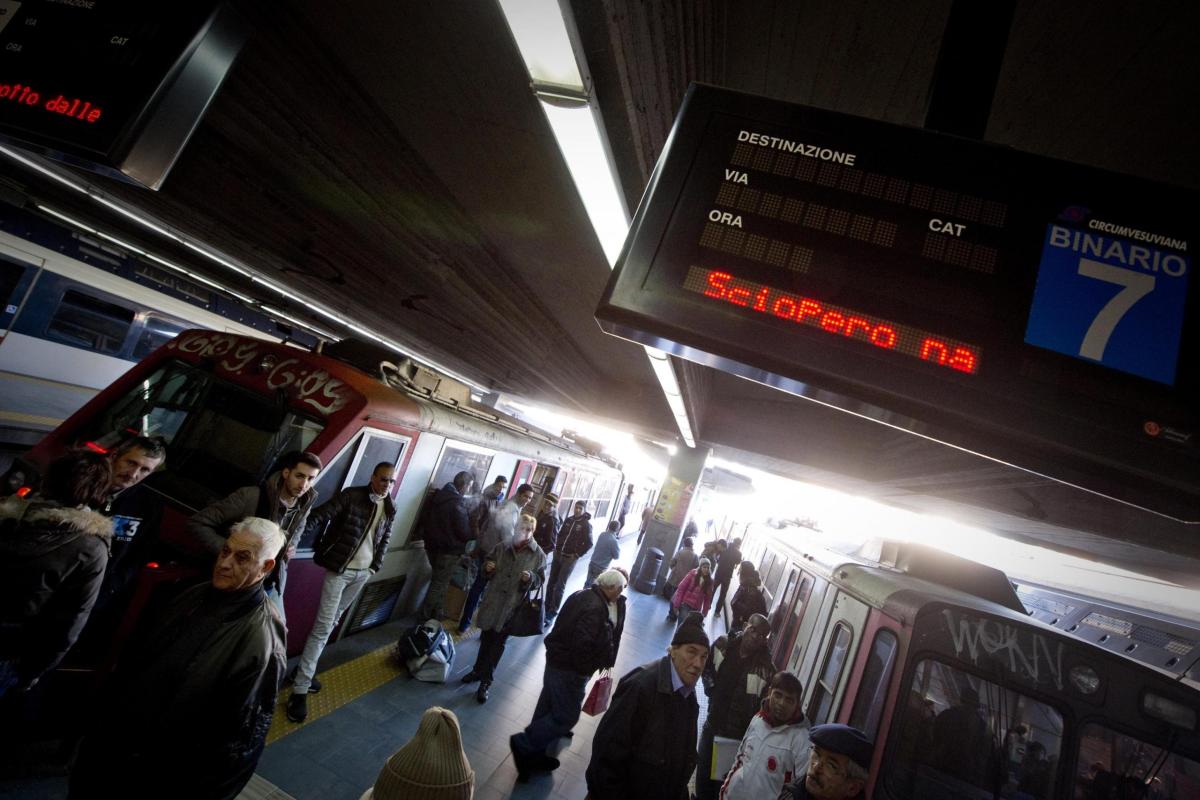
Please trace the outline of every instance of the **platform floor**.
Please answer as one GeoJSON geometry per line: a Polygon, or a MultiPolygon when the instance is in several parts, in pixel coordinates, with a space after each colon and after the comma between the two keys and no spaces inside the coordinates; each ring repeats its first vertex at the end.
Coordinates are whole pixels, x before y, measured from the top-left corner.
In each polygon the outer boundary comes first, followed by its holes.
{"type": "MultiPolygon", "coordinates": [[[[560,741],[562,766],[556,772],[535,774],[527,784],[518,783],[507,739],[528,724],[540,691],[546,655],[541,637],[510,638],[486,705],[475,700],[476,685],[463,685],[458,679],[472,667],[478,647],[478,631],[473,629],[459,641],[451,677],[446,684],[423,683],[410,678],[390,655],[390,647],[414,621],[402,619],[332,644],[323,656],[318,671],[325,688],[310,698],[310,717],[302,726],[288,721],[282,711],[291,690],[284,688],[256,777],[241,795],[242,800],[277,798],[356,800],[372,783],[388,757],[411,738],[425,709],[436,704],[453,710],[460,720],[467,757],[476,775],[476,799],[485,800],[513,797],[581,800],[586,796],[585,772],[590,756],[592,739],[599,719],[583,715],[572,739],[560,741]]],[[[627,619],[614,677],[663,655],[674,630],[666,620],[666,600],[627,589],[627,619]]],[[[0,794],[13,797],[65,798],[65,777],[16,781],[0,781],[0,794]]],[[[629,568],[637,551],[633,536],[623,537],[621,564],[629,568]]],[[[567,587],[568,593],[581,588],[587,571],[581,564],[567,587]]],[[[724,631],[724,624],[710,622],[710,636],[724,631]]],[[[703,722],[706,701],[701,687],[697,686],[703,722]]]]}

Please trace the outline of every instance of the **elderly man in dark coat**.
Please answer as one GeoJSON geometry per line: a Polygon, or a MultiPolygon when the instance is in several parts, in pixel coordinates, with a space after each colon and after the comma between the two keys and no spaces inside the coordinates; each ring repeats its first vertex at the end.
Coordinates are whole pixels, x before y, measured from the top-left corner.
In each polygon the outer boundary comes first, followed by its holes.
{"type": "Polygon", "coordinates": [[[118,668],[103,708],[95,716],[96,728],[85,737],[71,777],[69,798],[158,797],[165,792],[178,799],[217,800],[236,797],[250,778],[262,752],[286,662],[284,626],[273,603],[267,599],[262,582],[272,571],[285,538],[278,526],[267,520],[251,517],[233,526],[208,582],[185,590],[139,633],[118,668]]]}
{"type": "Polygon", "coordinates": [[[588,680],[596,670],[611,669],[615,664],[626,616],[626,598],[621,594],[626,585],[626,578],[620,571],[609,569],[600,574],[591,587],[578,591],[568,598],[554,628],[544,641],[547,651],[543,685],[532,720],[523,732],[510,736],[510,745],[518,771],[518,779],[524,781],[532,770],[555,770],[559,765],[558,760],[547,755],[546,749],[560,737],[568,736],[579,719],[588,680]]]}
{"type": "Polygon", "coordinates": [[[700,614],[694,613],[679,626],[664,658],[637,668],[622,678],[593,739],[592,756],[586,774],[589,795],[594,800],[686,800],[688,780],[696,765],[695,741],[698,710],[694,689],[707,661],[709,644],[700,614]]]}
{"type": "Polygon", "coordinates": [[[460,471],[430,498],[423,526],[426,555],[432,570],[431,581],[422,610],[422,616],[426,619],[441,619],[444,615],[444,603],[446,591],[452,575],[464,556],[467,542],[473,537],[464,497],[469,492],[472,482],[471,474],[466,471],[460,471]]]}

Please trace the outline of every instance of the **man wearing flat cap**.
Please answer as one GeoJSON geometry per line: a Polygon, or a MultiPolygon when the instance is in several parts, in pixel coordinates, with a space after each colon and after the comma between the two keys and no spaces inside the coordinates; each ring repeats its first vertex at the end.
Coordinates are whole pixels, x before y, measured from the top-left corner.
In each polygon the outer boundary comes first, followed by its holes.
{"type": "Polygon", "coordinates": [[[695,767],[698,706],[694,690],[707,660],[709,643],[700,614],[694,612],[679,626],[664,658],[637,668],[622,678],[593,738],[592,756],[585,775],[591,800],[687,800],[688,780],[695,767]]]}
{"type": "Polygon", "coordinates": [[[825,724],[813,727],[810,732],[811,750],[807,772],[790,786],[792,800],[866,800],[865,790],[868,780],[873,748],[869,739],[858,729],[842,724],[825,724]]]}

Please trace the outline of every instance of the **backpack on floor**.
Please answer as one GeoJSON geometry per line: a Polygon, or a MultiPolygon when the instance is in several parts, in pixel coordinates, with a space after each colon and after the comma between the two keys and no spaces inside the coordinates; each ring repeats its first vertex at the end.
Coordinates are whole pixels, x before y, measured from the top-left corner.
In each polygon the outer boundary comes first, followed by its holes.
{"type": "Polygon", "coordinates": [[[448,638],[439,621],[431,619],[415,626],[402,636],[397,644],[397,652],[400,659],[406,662],[410,660],[428,656],[436,647],[440,638],[448,638]]]}
{"type": "Polygon", "coordinates": [[[411,676],[422,681],[444,683],[451,671],[455,654],[455,648],[453,639],[440,625],[431,619],[422,625],[426,627],[437,624],[438,632],[430,652],[424,655],[407,659],[406,664],[411,676]]]}

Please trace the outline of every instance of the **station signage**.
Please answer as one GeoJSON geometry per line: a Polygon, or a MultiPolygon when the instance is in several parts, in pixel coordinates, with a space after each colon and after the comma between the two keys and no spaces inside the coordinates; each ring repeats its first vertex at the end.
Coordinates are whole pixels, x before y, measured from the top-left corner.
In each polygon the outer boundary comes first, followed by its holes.
{"type": "Polygon", "coordinates": [[[955,137],[790,104],[695,84],[685,100],[596,315],[605,331],[798,394],[888,423],[1178,519],[1200,521],[1200,387],[1196,281],[1192,279],[1196,197],[1188,191],[955,137]]]}

